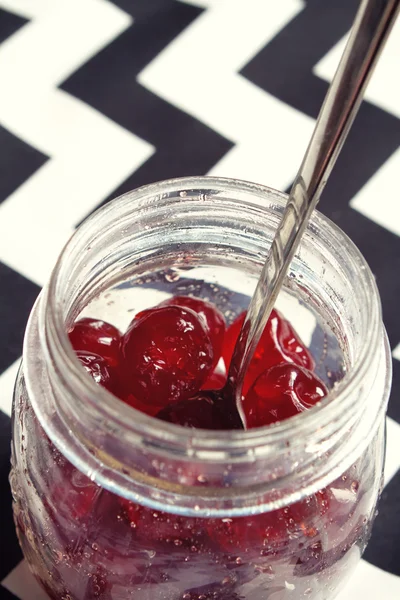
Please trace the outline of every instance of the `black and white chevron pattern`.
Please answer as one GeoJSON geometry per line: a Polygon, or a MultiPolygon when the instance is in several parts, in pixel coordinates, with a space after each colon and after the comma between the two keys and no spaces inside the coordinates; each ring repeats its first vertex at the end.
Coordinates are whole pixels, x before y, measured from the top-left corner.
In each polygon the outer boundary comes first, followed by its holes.
{"type": "MultiPolygon", "coordinates": [[[[27,316],[35,298],[46,279],[65,240],[86,215],[112,197],[143,184],[169,177],[207,173],[253,180],[286,190],[293,180],[358,5],[358,0],[139,0],[0,0],[0,499],[0,599],[44,600],[44,596],[29,574],[14,535],[8,482],[11,398],[27,316]]],[[[393,353],[394,383],[387,422],[388,439],[385,487],[372,540],[354,576],[338,600],[400,599],[400,321],[397,308],[400,292],[400,210],[397,181],[400,168],[400,91],[398,80],[400,53],[400,22],[395,27],[354,125],[319,207],[352,237],[368,260],[376,276],[393,353]]]]}

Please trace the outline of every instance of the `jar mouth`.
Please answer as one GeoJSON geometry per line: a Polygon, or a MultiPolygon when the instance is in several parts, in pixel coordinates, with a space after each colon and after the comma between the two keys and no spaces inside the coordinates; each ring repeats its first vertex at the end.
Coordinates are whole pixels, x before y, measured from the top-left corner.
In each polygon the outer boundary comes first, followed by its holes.
{"type": "MultiPolygon", "coordinates": [[[[329,228],[332,235],[338,244],[345,243],[357,257],[359,265],[359,275],[365,291],[365,301],[370,318],[369,337],[351,368],[322,401],[314,408],[289,419],[270,425],[247,430],[218,431],[214,436],[212,431],[199,429],[193,430],[158,420],[124,404],[105,389],[98,386],[92,379],[82,376],[82,370],[69,341],[65,325],[65,317],[55,301],[62,275],[62,265],[68,256],[71,240],[67,243],[59,257],[52,274],[46,294],[48,302],[52,310],[48,312],[49,323],[56,333],[59,344],[64,353],[66,370],[85,390],[85,396],[89,395],[97,398],[98,409],[106,408],[105,415],[115,417],[121,426],[128,427],[144,426],[157,437],[162,429],[169,436],[178,435],[193,446],[195,439],[206,441],[206,448],[210,449],[232,444],[233,448],[239,440],[241,444],[249,440],[252,446],[257,439],[264,444],[284,436],[295,431],[297,435],[305,427],[317,425],[320,419],[320,412],[330,410],[340,413],[344,401],[359,385],[370,365],[370,359],[376,351],[373,342],[378,338],[381,309],[379,295],[373,275],[363,256],[348,236],[326,217],[315,210],[311,223],[317,222],[329,228]],[[118,408],[110,414],[108,409],[118,408]]],[[[233,180],[226,178],[200,177],[189,177],[168,180],[144,186],[111,201],[106,207],[110,213],[117,203],[131,203],[133,194],[139,198],[144,195],[158,197],[161,185],[164,193],[176,188],[189,189],[214,189],[231,184],[233,180]]],[[[265,186],[234,180],[235,185],[244,190],[255,191],[261,196],[273,193],[276,200],[281,200],[283,207],[289,196],[265,186]]],[[[93,224],[105,209],[99,209],[84,222],[93,224]]]]}
{"type": "MultiPolygon", "coordinates": [[[[85,375],[69,341],[67,333],[64,301],[66,286],[71,286],[74,273],[70,266],[85,246],[89,249],[107,234],[104,224],[113,222],[118,211],[119,230],[124,232],[124,222],[128,223],[131,216],[131,207],[135,205],[135,219],[151,210],[161,210],[170,200],[170,195],[189,191],[198,196],[207,191],[212,195],[227,189],[233,194],[240,210],[251,210],[268,213],[265,200],[272,201],[279,210],[283,210],[288,196],[262,185],[224,178],[204,177],[187,177],[160,182],[142,187],[111,202],[91,215],[75,233],[64,248],[57,262],[40,303],[39,324],[38,328],[44,353],[57,372],[57,381],[76,398],[85,399],[81,410],[92,417],[92,421],[105,427],[108,433],[117,431],[128,442],[137,443],[138,437],[146,439],[147,448],[161,448],[168,454],[178,456],[187,461],[200,461],[203,465],[225,460],[228,455],[233,462],[245,464],[275,455],[286,455],[289,447],[294,455],[299,449],[310,456],[319,443],[319,452],[336,441],[341,431],[357,421],[363,408],[356,401],[382,340],[381,307],[375,280],[363,256],[347,236],[327,218],[315,210],[305,235],[312,237],[317,230],[325,232],[331,247],[343,249],[356,271],[359,291],[362,295],[363,310],[368,316],[367,338],[351,367],[323,400],[317,406],[296,416],[272,425],[248,430],[216,431],[186,428],[155,419],[125,404],[85,375]],[[96,231],[95,237],[87,235],[92,231],[96,231]]],[[[70,452],[65,441],[58,440],[46,418],[41,419],[42,408],[37,406],[38,415],[45,430],[73,463],[77,463],[74,452],[70,452]]],[[[66,422],[73,414],[76,422],[79,410],[76,406],[63,415],[66,422]]],[[[91,445],[82,429],[80,437],[80,445],[91,445]]],[[[271,476],[271,482],[287,476],[288,472],[271,476]]],[[[107,456],[101,455],[101,464],[107,464],[107,456]]],[[[29,345],[29,334],[25,341],[25,354],[29,345]]],[[[116,462],[111,459],[107,466],[112,469],[116,462]]]]}

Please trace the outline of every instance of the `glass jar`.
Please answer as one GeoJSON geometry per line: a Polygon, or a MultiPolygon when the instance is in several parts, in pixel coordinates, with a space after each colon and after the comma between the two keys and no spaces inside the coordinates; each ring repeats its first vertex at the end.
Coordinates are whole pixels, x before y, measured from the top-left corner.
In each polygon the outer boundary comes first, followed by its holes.
{"type": "Polygon", "coordinates": [[[272,426],[243,431],[218,432],[188,429],[156,420],[128,406],[94,383],[79,363],[65,333],[80,314],[101,317],[124,329],[136,312],[174,294],[191,294],[213,300],[230,323],[247,305],[287,199],[285,195],[262,186],[232,180],[202,177],[173,180],[143,187],[106,205],[84,222],[65,247],[32,312],[26,332],[22,364],[15,387],[11,483],[19,541],[32,570],[53,600],[257,600],[332,599],[359,559],[368,540],[381,487],[384,456],[384,419],[390,384],[390,354],[381,318],[380,302],[372,273],[351,241],[325,217],[315,212],[277,304],[301,335],[314,357],[317,373],[331,390],[327,397],[314,409],[272,426]]]}

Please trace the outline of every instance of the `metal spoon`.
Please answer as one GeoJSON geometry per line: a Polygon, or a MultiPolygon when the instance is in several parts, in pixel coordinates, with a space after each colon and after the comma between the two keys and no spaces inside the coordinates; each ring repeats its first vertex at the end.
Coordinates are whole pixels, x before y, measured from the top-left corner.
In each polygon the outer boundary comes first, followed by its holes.
{"type": "Polygon", "coordinates": [[[272,243],[233,353],[226,386],[222,391],[210,393],[217,397],[230,429],[243,428],[245,422],[241,409],[242,388],[245,374],[285,278],[290,263],[298,246],[311,214],[320,197],[361,103],[364,91],[400,9],[400,0],[363,0],[357,13],[348,42],[323,104],[310,142],[291,190],[283,216],[272,243]]]}

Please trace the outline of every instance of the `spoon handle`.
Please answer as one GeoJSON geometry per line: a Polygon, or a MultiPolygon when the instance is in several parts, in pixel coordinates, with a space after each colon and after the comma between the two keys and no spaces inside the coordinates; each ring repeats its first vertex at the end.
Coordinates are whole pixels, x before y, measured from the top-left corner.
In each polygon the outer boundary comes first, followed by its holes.
{"type": "Polygon", "coordinates": [[[357,14],[344,52],[323,104],[311,139],[291,190],[283,216],[276,233],[250,305],[233,355],[229,372],[229,379],[234,388],[239,411],[244,376],[276,300],[288,268],[297,248],[310,216],[319,199],[361,103],[364,91],[400,8],[400,0],[363,0],[357,14]]]}

